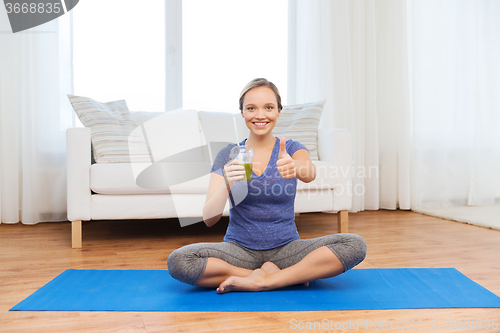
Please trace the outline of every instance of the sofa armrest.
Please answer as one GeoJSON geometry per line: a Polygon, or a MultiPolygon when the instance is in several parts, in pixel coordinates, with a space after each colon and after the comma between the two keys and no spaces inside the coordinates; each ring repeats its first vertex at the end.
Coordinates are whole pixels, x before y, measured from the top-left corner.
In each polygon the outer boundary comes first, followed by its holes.
{"type": "Polygon", "coordinates": [[[69,221],[86,220],[90,220],[90,204],[91,200],[90,179],[91,151],[91,130],[88,128],[68,128],[66,132],[67,174],[67,213],[69,221]]]}
{"type": "Polygon", "coordinates": [[[349,210],[352,208],[352,140],[350,131],[347,129],[333,128],[318,129],[318,147],[319,159],[333,164],[336,178],[334,192],[333,211],[349,210]]]}

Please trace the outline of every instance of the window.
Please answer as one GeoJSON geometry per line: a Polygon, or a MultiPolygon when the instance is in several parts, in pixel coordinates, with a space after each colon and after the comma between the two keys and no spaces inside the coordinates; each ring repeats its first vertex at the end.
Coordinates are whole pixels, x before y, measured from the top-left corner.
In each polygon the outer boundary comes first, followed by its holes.
{"type": "Polygon", "coordinates": [[[288,4],[286,0],[254,0],[250,1],[220,0],[183,0],[183,17],[182,27],[183,57],[183,107],[212,111],[238,112],[238,101],[241,90],[250,80],[259,77],[264,77],[276,84],[285,103],[286,99],[287,77],[288,4]]]}
{"type": "Polygon", "coordinates": [[[126,100],[131,111],[163,111],[169,108],[167,104],[178,98],[174,104],[183,104],[184,108],[233,112],[238,112],[238,99],[240,91],[247,82],[256,77],[264,77],[275,83],[280,90],[283,102],[286,102],[287,69],[288,9],[287,0],[210,0],[148,0],[147,4],[129,0],[81,0],[73,11],[74,23],[74,74],[75,94],[90,97],[103,102],[121,99],[126,100]],[[170,55],[171,45],[179,45],[177,40],[182,40],[182,66],[175,61],[173,66],[182,70],[182,75],[172,76],[170,68],[167,78],[165,67],[173,65],[165,57],[170,55]],[[166,18],[166,11],[174,16],[182,5],[182,24],[176,25],[166,18]],[[182,97],[180,91],[171,87],[182,87],[182,97]]]}
{"type": "Polygon", "coordinates": [[[76,95],[88,96],[99,101],[105,102],[121,99],[125,99],[131,111],[165,111],[165,19],[164,0],[149,0],[145,3],[129,0],[87,0],[79,2],[73,11],[74,25],[74,90],[76,95]]]}

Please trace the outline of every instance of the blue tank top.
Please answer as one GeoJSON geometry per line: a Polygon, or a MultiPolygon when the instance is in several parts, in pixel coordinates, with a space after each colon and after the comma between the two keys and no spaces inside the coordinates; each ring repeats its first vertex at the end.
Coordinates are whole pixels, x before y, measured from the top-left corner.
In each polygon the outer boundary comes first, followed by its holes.
{"type": "MultiPolygon", "coordinates": [[[[264,250],[278,247],[300,238],[295,225],[294,203],[296,194],[297,178],[284,179],[277,169],[276,163],[278,158],[281,141],[277,138],[268,164],[262,175],[258,176],[253,172],[251,181],[245,182],[236,182],[230,193],[230,218],[224,241],[233,241],[245,247],[256,250],[264,250]]],[[[229,153],[236,144],[231,144],[222,149],[216,157],[211,171],[223,176],[223,168],[230,160],[229,153]]],[[[286,140],[286,150],[291,157],[299,149],[308,149],[298,141],[286,140]]],[[[245,144],[245,139],[239,144],[245,144]]]]}

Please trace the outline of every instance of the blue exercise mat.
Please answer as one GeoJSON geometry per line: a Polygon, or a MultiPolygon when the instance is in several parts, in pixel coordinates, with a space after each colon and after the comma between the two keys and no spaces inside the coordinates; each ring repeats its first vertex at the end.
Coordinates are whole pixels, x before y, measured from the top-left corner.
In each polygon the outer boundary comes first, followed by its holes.
{"type": "Polygon", "coordinates": [[[177,281],[170,276],[167,270],[66,270],[43,287],[15,306],[11,310],[44,311],[300,311],[343,310],[406,309],[431,308],[500,308],[500,298],[453,268],[425,269],[404,269],[354,269],[336,277],[312,282],[309,287],[299,285],[266,292],[232,292],[224,294],[217,294],[215,289],[195,287],[177,281]]]}

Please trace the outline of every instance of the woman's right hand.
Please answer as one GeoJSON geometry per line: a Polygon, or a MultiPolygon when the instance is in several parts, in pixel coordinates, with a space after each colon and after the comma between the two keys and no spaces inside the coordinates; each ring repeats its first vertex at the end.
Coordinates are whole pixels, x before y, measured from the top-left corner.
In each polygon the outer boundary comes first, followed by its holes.
{"type": "Polygon", "coordinates": [[[239,165],[236,163],[240,162],[236,159],[234,159],[226,164],[223,171],[224,173],[224,177],[226,181],[226,184],[229,185],[230,189],[234,186],[236,181],[239,180],[243,179],[245,174],[245,169],[243,165],[239,165]]]}

